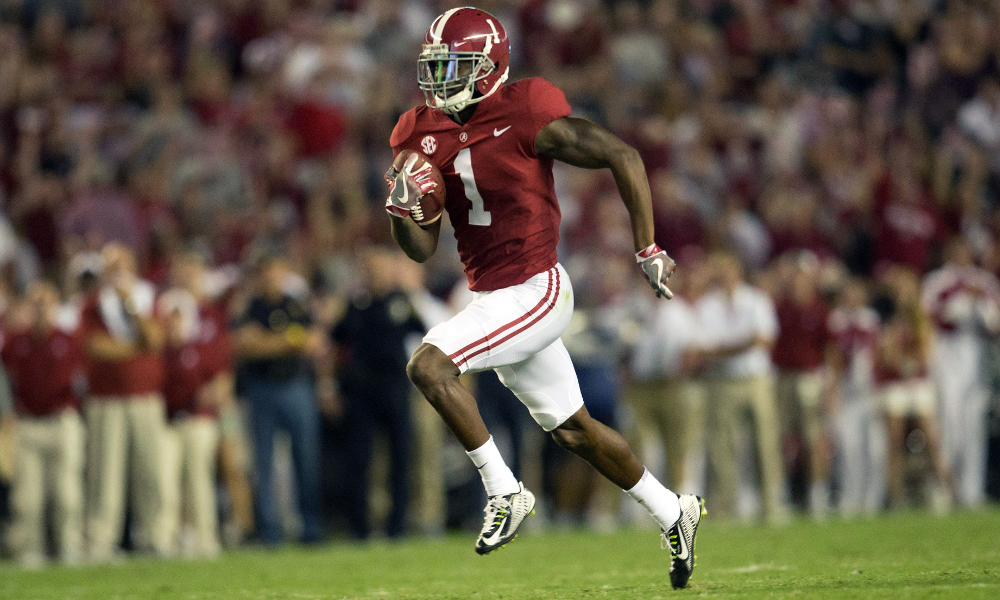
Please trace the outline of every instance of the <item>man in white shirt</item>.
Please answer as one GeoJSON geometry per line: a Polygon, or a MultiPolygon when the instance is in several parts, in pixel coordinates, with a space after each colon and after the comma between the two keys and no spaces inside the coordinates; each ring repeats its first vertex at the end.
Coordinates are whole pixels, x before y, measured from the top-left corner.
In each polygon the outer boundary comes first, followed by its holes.
{"type": "Polygon", "coordinates": [[[691,493],[704,492],[696,489],[702,480],[689,457],[702,445],[704,436],[704,388],[691,376],[698,366],[703,345],[702,331],[695,305],[705,286],[700,283],[707,275],[705,266],[686,265],[684,272],[675,274],[670,282],[675,296],[670,302],[657,304],[633,351],[630,367],[633,378],[625,392],[628,400],[638,412],[640,420],[656,430],[665,451],[669,484],[675,489],[691,493]]]}
{"type": "Polygon", "coordinates": [[[984,355],[987,336],[1000,333],[1000,284],[991,273],[974,265],[970,250],[963,239],[955,238],[947,245],[945,265],[926,276],[923,286],[921,303],[933,322],[935,335],[931,361],[931,374],[939,394],[943,455],[954,476],[956,501],[968,507],[981,506],[985,498],[986,453],[987,445],[986,420],[989,395],[984,373],[984,355]]]}
{"type": "Polygon", "coordinates": [[[747,284],[738,258],[730,253],[721,252],[711,256],[710,263],[714,275],[715,289],[698,302],[699,321],[708,344],[705,356],[707,368],[708,458],[715,477],[714,506],[726,516],[733,516],[736,507],[738,480],[736,449],[741,412],[750,412],[754,423],[754,437],[759,460],[764,510],[769,521],[781,521],[785,518],[784,485],[779,436],[780,426],[775,407],[775,386],[770,351],[778,332],[777,317],[774,303],[766,293],[747,284]]]}

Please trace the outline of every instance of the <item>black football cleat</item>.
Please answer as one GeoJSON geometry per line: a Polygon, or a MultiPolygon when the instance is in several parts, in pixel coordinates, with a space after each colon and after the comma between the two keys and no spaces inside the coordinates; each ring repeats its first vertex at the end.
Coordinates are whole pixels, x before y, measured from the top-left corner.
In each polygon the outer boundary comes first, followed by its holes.
{"type": "Polygon", "coordinates": [[[695,567],[695,540],[698,527],[702,517],[707,515],[704,500],[696,495],[678,495],[681,510],[680,516],[675,524],[666,531],[661,532],[661,548],[671,550],[671,562],[669,571],[671,583],[674,589],[680,589],[686,587],[695,567]]]}

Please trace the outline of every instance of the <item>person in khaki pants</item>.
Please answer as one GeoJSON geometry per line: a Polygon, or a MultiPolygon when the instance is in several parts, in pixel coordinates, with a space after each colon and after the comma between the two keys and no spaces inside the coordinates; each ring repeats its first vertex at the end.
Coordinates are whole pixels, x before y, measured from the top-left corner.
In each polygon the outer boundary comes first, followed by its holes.
{"type": "Polygon", "coordinates": [[[4,342],[1,356],[10,376],[18,423],[18,450],[13,492],[14,523],[11,534],[11,542],[18,561],[26,567],[39,567],[46,561],[44,512],[51,502],[54,509],[54,530],[58,559],[71,565],[80,561],[82,549],[83,430],[79,415],[79,400],[74,384],[82,380],[83,360],[79,341],[73,334],[60,330],[55,324],[59,296],[55,287],[47,283],[36,283],[29,290],[26,300],[31,328],[10,335],[4,342]]]}
{"type": "Polygon", "coordinates": [[[101,286],[84,304],[81,314],[81,330],[86,358],[89,395],[85,407],[88,453],[86,527],[91,561],[100,562],[112,559],[124,526],[126,477],[130,477],[133,510],[136,520],[134,546],[141,550],[169,556],[172,542],[162,517],[162,460],[165,408],[161,392],[163,381],[162,349],[164,338],[163,329],[154,311],[155,292],[152,285],[137,278],[134,255],[122,246],[110,243],[102,252],[104,267],[101,286]]]}
{"type": "Polygon", "coordinates": [[[204,292],[205,270],[200,256],[188,254],[176,257],[172,266],[173,288],[161,295],[158,301],[158,311],[164,318],[166,325],[166,344],[164,352],[165,379],[164,394],[167,406],[168,423],[164,459],[164,517],[172,539],[179,538],[181,555],[193,557],[213,557],[219,553],[220,547],[215,487],[220,432],[217,415],[219,405],[232,396],[231,341],[224,307],[211,301],[204,292]]]}
{"type": "Polygon", "coordinates": [[[705,353],[707,382],[706,397],[708,457],[715,483],[713,507],[716,515],[731,516],[735,513],[739,478],[736,453],[742,414],[750,413],[753,423],[753,437],[760,467],[761,489],[766,516],[771,522],[784,521],[787,516],[779,434],[780,426],[775,405],[775,388],[770,351],[778,332],[777,318],[774,303],[766,293],[745,283],[741,262],[731,253],[717,253],[709,259],[716,288],[700,301],[698,307],[700,318],[709,346],[705,353]]]}
{"type": "Polygon", "coordinates": [[[808,252],[802,252],[796,257],[777,303],[777,312],[780,331],[771,357],[778,372],[777,385],[777,404],[782,425],[781,438],[787,440],[799,436],[804,441],[809,462],[808,472],[809,482],[808,506],[811,516],[818,520],[825,518],[830,508],[829,474],[831,461],[830,440],[832,421],[827,401],[832,384],[823,372],[830,335],[828,328],[828,308],[820,293],[818,282],[819,264],[815,256],[808,252]]]}
{"type": "Polygon", "coordinates": [[[705,493],[701,487],[703,479],[696,464],[704,461],[692,460],[704,443],[704,409],[703,386],[691,376],[699,366],[703,342],[699,318],[694,304],[704,290],[703,277],[705,270],[703,264],[685,262],[685,271],[673,274],[670,283],[675,296],[670,302],[657,304],[651,320],[634,348],[630,366],[633,378],[625,392],[626,397],[636,410],[641,420],[655,428],[665,451],[669,486],[683,493],[705,493]]]}

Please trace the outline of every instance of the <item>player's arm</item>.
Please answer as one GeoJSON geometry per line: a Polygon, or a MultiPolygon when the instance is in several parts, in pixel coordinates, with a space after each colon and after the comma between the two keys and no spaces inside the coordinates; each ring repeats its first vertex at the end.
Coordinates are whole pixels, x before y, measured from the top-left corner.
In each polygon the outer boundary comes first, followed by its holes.
{"type": "Polygon", "coordinates": [[[535,139],[535,148],[537,153],[574,166],[589,169],[607,168],[611,170],[621,197],[629,213],[632,224],[634,247],[646,278],[659,295],[673,296],[666,286],[666,280],[674,270],[675,264],[655,243],[652,205],[650,188],[642,160],[638,152],[615,135],[596,124],[584,119],[565,117],[553,121],[539,131],[535,139]]]}
{"type": "Polygon", "coordinates": [[[418,197],[427,192],[413,176],[409,168],[415,159],[410,160],[402,170],[397,170],[394,165],[384,175],[388,188],[388,197],[386,201],[386,209],[390,217],[392,237],[407,256],[418,263],[425,263],[436,251],[440,230],[440,219],[424,227],[418,224],[410,217],[410,209],[405,202],[405,197],[418,197]],[[403,195],[403,202],[399,201],[403,195]]]}
{"type": "Polygon", "coordinates": [[[397,244],[410,259],[423,264],[435,253],[438,243],[441,223],[440,219],[429,225],[425,228],[419,225],[409,217],[398,217],[390,214],[391,231],[392,235],[397,244]]]}

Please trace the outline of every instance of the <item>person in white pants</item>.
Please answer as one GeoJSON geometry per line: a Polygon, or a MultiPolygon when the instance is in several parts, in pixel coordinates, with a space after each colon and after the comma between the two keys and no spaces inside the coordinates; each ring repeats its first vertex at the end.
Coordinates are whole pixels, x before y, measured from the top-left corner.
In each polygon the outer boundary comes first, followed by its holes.
{"type": "Polygon", "coordinates": [[[839,509],[842,516],[849,517],[862,513],[872,515],[883,507],[886,493],[886,439],[885,423],[875,402],[874,385],[874,364],[879,326],[879,315],[868,306],[868,292],[864,282],[854,278],[846,284],[839,294],[838,306],[830,314],[828,323],[831,339],[826,361],[828,369],[835,380],[831,391],[834,395],[833,410],[837,444],[840,490],[839,509]]]}
{"type": "Polygon", "coordinates": [[[82,351],[74,333],[61,330],[55,324],[59,305],[57,289],[47,283],[37,283],[29,291],[26,301],[30,315],[30,328],[10,335],[3,342],[2,359],[10,375],[17,416],[18,448],[12,500],[14,519],[10,540],[18,562],[27,567],[36,567],[46,563],[45,532],[45,512],[50,503],[54,509],[54,530],[57,556],[63,563],[74,564],[80,560],[82,551],[83,430],[79,414],[80,403],[76,388],[83,375],[82,351]]]}
{"type": "Polygon", "coordinates": [[[991,273],[974,265],[971,252],[963,239],[955,238],[947,247],[945,264],[925,278],[922,291],[922,304],[934,323],[934,342],[930,373],[938,391],[942,444],[945,462],[950,466],[955,482],[955,499],[960,506],[980,507],[985,499],[986,453],[987,445],[986,422],[989,395],[984,373],[984,353],[987,336],[1000,333],[1000,284],[991,273]]]}
{"type": "Polygon", "coordinates": [[[137,278],[134,257],[128,249],[116,244],[110,244],[103,250],[104,268],[101,287],[83,306],[81,320],[89,393],[85,409],[88,449],[86,522],[89,558],[96,563],[113,559],[124,526],[126,477],[130,477],[132,504],[136,521],[134,545],[141,550],[169,556],[172,546],[162,518],[162,443],[165,424],[165,408],[161,393],[163,382],[162,348],[163,329],[154,311],[154,290],[152,285],[137,278]]]}
{"type": "Polygon", "coordinates": [[[201,258],[193,253],[176,257],[172,266],[173,287],[158,299],[158,312],[164,316],[166,327],[166,344],[164,352],[165,379],[164,394],[167,406],[168,423],[164,455],[165,527],[179,543],[180,554],[190,557],[215,557],[220,549],[216,496],[216,468],[220,435],[216,408],[232,394],[230,335],[224,307],[211,301],[204,291],[205,271],[201,258]]]}

